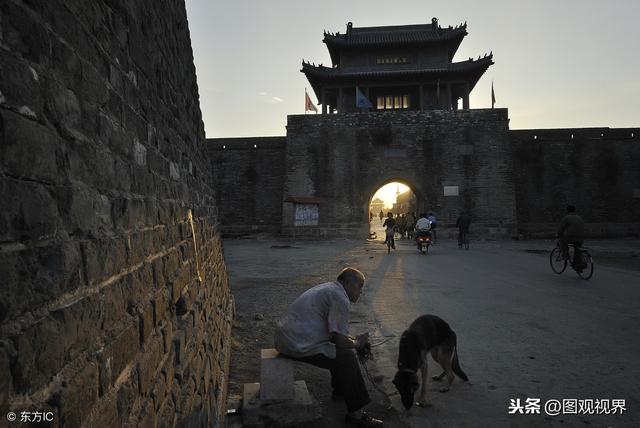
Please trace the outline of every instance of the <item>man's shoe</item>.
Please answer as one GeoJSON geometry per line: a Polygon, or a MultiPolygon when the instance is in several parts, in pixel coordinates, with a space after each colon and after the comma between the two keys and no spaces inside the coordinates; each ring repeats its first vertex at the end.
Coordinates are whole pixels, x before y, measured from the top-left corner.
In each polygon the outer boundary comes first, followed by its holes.
{"type": "Polygon", "coordinates": [[[346,415],[345,420],[347,423],[363,427],[383,427],[383,421],[372,417],[363,412],[360,417],[356,417],[349,414],[346,415]]]}

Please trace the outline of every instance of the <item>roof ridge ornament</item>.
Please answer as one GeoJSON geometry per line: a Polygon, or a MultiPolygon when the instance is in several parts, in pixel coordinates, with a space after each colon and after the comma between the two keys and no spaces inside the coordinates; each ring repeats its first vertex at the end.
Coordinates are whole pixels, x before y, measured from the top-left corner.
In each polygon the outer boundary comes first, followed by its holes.
{"type": "Polygon", "coordinates": [[[350,37],[353,26],[352,22],[348,22],[347,24],[347,28],[346,33],[347,37],[350,37]]]}

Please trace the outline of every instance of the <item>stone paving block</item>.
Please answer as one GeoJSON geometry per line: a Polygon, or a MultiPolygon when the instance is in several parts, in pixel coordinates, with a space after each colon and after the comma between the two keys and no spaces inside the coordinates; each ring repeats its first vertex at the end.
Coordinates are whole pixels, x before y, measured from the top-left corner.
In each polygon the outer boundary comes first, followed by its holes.
{"type": "Polygon", "coordinates": [[[305,381],[300,380],[294,383],[294,395],[292,399],[283,401],[261,401],[259,397],[261,387],[260,383],[250,383],[244,385],[242,410],[242,420],[243,426],[249,427],[264,426],[270,426],[275,423],[277,426],[290,427],[298,427],[317,419],[321,416],[321,408],[313,398],[309,392],[305,381]]]}
{"type": "Polygon", "coordinates": [[[242,416],[244,426],[249,426],[258,424],[260,416],[260,383],[248,383],[244,384],[243,391],[242,416]]]}

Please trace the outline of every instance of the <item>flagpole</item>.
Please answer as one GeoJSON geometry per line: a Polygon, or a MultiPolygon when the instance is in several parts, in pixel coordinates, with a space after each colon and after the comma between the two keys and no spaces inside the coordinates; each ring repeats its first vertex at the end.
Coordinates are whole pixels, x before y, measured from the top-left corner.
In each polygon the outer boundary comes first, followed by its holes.
{"type": "Polygon", "coordinates": [[[491,94],[491,105],[492,105],[491,109],[494,109],[495,101],[494,84],[494,83],[492,79],[491,94]]]}

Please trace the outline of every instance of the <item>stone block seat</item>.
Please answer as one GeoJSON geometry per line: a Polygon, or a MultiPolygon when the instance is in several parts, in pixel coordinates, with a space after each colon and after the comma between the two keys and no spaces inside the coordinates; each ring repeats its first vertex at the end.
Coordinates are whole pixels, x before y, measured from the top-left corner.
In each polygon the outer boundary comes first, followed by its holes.
{"type": "Polygon", "coordinates": [[[280,355],[278,351],[272,348],[261,349],[260,383],[248,383],[244,385],[242,412],[243,425],[259,427],[268,421],[277,423],[281,426],[296,426],[311,421],[320,417],[320,408],[308,391],[305,381],[294,381],[293,368],[294,360],[280,355]]]}
{"type": "Polygon", "coordinates": [[[294,387],[293,360],[285,357],[281,356],[277,350],[273,348],[261,349],[260,381],[261,379],[260,398],[263,401],[273,401],[290,400],[294,398],[294,387]]]}

